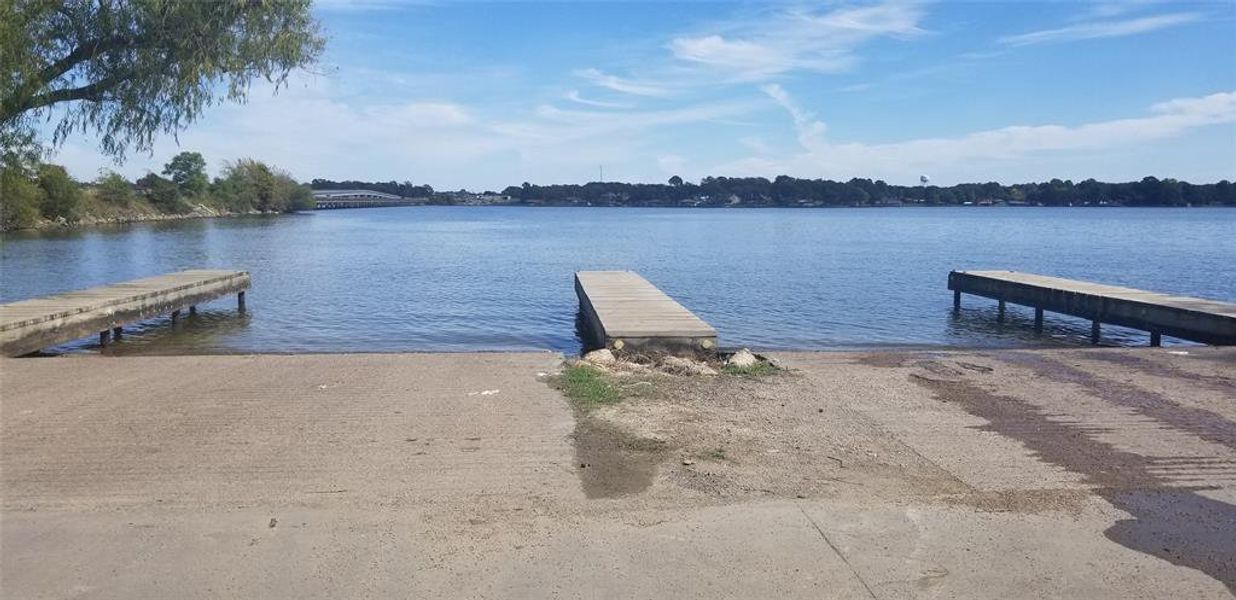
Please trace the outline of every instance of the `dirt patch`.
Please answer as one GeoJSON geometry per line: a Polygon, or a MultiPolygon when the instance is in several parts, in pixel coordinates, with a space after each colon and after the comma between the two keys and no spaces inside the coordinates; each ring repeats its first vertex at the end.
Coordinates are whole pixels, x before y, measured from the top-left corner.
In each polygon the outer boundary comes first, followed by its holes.
{"type": "Polygon", "coordinates": [[[591,415],[577,415],[577,422],[573,437],[579,476],[585,495],[589,498],[610,498],[642,492],[651,486],[668,447],[663,441],[635,436],[591,415]]]}
{"type": "Polygon", "coordinates": [[[614,406],[629,399],[646,397],[656,391],[651,374],[639,379],[618,375],[584,363],[571,363],[548,383],[563,393],[571,405],[575,421],[572,437],[578,473],[585,495],[589,498],[611,498],[643,492],[651,486],[667,451],[665,440],[643,435],[601,416],[611,412],[614,406]]]}
{"type": "Polygon", "coordinates": [[[969,487],[815,385],[811,380],[792,370],[775,370],[762,375],[678,376],[655,373],[605,375],[616,389],[637,389],[640,393],[591,411],[577,411],[576,448],[581,463],[580,476],[589,497],[610,497],[649,491],[654,497],[679,498],[685,489],[693,496],[728,501],[754,497],[804,498],[910,494],[918,498],[969,493],[969,487]]]}

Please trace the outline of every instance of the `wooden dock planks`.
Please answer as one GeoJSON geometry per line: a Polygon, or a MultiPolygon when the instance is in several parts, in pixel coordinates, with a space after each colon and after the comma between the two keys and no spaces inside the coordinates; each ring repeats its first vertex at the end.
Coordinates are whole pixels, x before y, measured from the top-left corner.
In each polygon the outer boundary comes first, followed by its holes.
{"type": "Polygon", "coordinates": [[[7,356],[18,356],[100,332],[107,332],[124,325],[210,301],[236,292],[243,311],[243,292],[251,285],[248,272],[227,270],[189,270],[46,297],[31,299],[0,305],[0,352],[7,356]]]}
{"type": "MultiPolygon", "coordinates": [[[[949,276],[948,288],[955,293],[955,305],[959,303],[961,292],[1013,303],[1089,319],[1094,323],[1092,336],[1097,342],[1099,322],[1150,331],[1155,344],[1162,334],[1203,343],[1223,345],[1236,344],[1236,304],[1219,301],[1165,294],[1129,288],[1012,271],[952,271],[949,276]]],[[[1041,325],[1041,312],[1036,312],[1036,325],[1041,325]]]]}
{"type": "Polygon", "coordinates": [[[715,352],[717,333],[712,327],[636,273],[628,271],[582,271],[575,274],[575,287],[579,300],[584,324],[586,343],[592,347],[604,347],[618,349],[636,349],[677,353],[715,352]]]}

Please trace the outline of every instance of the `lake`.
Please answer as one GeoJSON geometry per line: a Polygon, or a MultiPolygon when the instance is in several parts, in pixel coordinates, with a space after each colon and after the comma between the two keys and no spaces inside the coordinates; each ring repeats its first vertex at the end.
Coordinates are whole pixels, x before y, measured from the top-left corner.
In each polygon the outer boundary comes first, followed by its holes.
{"type": "MultiPolygon", "coordinates": [[[[572,272],[589,269],[629,269],[637,271],[715,327],[723,346],[821,350],[887,347],[1010,347],[1086,345],[1090,324],[1048,312],[1044,336],[1034,336],[1032,309],[1011,306],[1006,323],[995,322],[995,301],[966,296],[957,316],[945,281],[951,269],[1011,269],[1236,302],[1236,209],[1026,208],[762,209],[525,208],[521,207],[420,207],[326,211],[297,215],[175,221],[57,232],[5,234],[0,252],[0,300],[5,302],[190,268],[235,268],[253,274],[246,315],[236,315],[234,298],[202,306],[198,316],[173,328],[166,317],[127,329],[124,341],[108,350],[117,353],[348,352],[548,350],[578,352],[572,272]]],[[[1145,345],[1145,333],[1105,326],[1104,344],[1145,345]]],[[[97,351],[96,339],[61,346],[54,351],[97,351]]]]}

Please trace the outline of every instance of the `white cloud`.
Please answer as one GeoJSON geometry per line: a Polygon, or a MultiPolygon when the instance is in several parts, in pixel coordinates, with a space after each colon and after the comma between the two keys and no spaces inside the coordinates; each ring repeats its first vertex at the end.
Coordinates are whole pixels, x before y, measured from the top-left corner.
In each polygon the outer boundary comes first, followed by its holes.
{"type": "Polygon", "coordinates": [[[671,95],[671,90],[666,86],[656,83],[623,78],[603,72],[594,68],[576,70],[575,75],[583,78],[598,86],[626,94],[653,97],[664,97],[671,95]]]}
{"type": "Polygon", "coordinates": [[[1006,45],[1015,46],[1128,36],[1149,32],[1196,21],[1202,17],[1199,13],[1172,13],[1167,14],[1112,21],[1100,21],[1080,23],[1060,28],[1030,32],[1001,38],[1000,42],[1006,45]]]}
{"type": "Polygon", "coordinates": [[[795,70],[831,73],[847,70],[857,61],[856,48],[880,37],[909,38],[925,33],[919,24],[924,12],[916,2],[887,2],[879,5],[819,11],[801,9],[781,10],[743,24],[730,26],[731,32],[677,37],[668,44],[675,57],[690,64],[719,71],[736,80],[758,80],[795,70]]]}
{"type": "Polygon", "coordinates": [[[657,163],[662,172],[668,175],[677,175],[685,169],[687,161],[684,157],[674,154],[665,154],[657,158],[657,163]]]}
{"type": "MultiPolygon", "coordinates": [[[[250,156],[287,170],[302,181],[317,177],[340,179],[383,180],[410,178],[444,188],[501,187],[524,180],[561,181],[574,175],[595,176],[597,164],[605,164],[607,173],[619,173],[622,164],[632,173],[638,164],[642,174],[656,174],[656,148],[651,141],[657,132],[683,124],[714,121],[747,114],[760,107],[753,101],[688,104],[660,110],[613,108],[573,110],[544,104],[525,111],[486,111],[478,105],[467,105],[447,100],[369,101],[354,98],[346,102],[335,96],[330,81],[316,79],[297,83],[275,96],[256,89],[249,104],[218,106],[176,140],[167,136],[157,141],[152,155],[134,154],[119,170],[131,177],[158,170],[179,150],[201,151],[215,174],[224,161],[250,156]]],[[[108,161],[95,150],[96,140],[79,136],[67,141],[54,158],[81,179],[93,178],[108,161]]]]}
{"type": "Polygon", "coordinates": [[[458,104],[443,102],[413,102],[405,104],[381,107],[375,111],[375,117],[387,119],[391,126],[420,127],[430,128],[451,127],[471,123],[475,120],[466,108],[458,104]]]}
{"type": "Polygon", "coordinates": [[[1057,158],[1087,151],[1120,149],[1180,135],[1201,127],[1236,123],[1236,91],[1215,93],[1207,96],[1175,99],[1153,105],[1146,116],[1095,122],[1072,126],[1056,125],[1012,126],[955,137],[932,138],[877,144],[831,142],[823,137],[824,125],[796,105],[791,97],[779,86],[765,86],[765,92],[784,108],[791,117],[799,139],[799,151],[780,156],[754,156],[718,166],[717,173],[772,176],[778,174],[845,179],[856,176],[884,178],[895,181],[906,181],[920,173],[943,169],[951,171],[980,162],[1010,163],[1049,154],[1057,158]]]}
{"type": "Polygon", "coordinates": [[[631,105],[627,104],[603,101],[583,98],[578,90],[571,90],[564,95],[567,100],[588,106],[613,109],[620,109],[631,108],[631,105]]]}
{"type": "Polygon", "coordinates": [[[823,142],[826,129],[826,125],[822,122],[815,120],[814,115],[802,109],[779,84],[769,84],[761,87],[762,91],[772,98],[792,116],[799,142],[803,147],[809,149],[820,146],[823,142]]]}
{"type": "MultiPolygon", "coordinates": [[[[792,51],[786,48],[778,48],[745,40],[727,40],[719,35],[710,35],[702,37],[674,39],[671,43],[671,49],[676,57],[705,65],[736,71],[747,76],[764,76],[778,73],[792,68],[796,63],[797,58],[792,51]]],[[[842,64],[838,63],[834,66],[840,68],[842,64]]]]}

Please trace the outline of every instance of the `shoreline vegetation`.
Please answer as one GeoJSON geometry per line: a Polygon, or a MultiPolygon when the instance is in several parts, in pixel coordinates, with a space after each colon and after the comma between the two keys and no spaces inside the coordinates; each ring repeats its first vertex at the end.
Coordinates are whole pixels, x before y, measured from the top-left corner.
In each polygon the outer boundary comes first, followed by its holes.
{"type": "Polygon", "coordinates": [[[183,151],[165,165],[162,175],[150,173],[132,182],[115,172],[105,172],[92,182],[73,181],[62,166],[44,163],[9,164],[0,169],[0,231],[130,223],[136,222],[296,212],[315,208],[311,188],[297,182],[285,172],[254,159],[242,159],[226,163],[220,176],[211,181],[205,173],[205,161],[200,153],[183,151]]]}
{"type": "Polygon", "coordinates": [[[1110,183],[1089,179],[1076,183],[1070,180],[1053,179],[1047,182],[1004,185],[996,182],[959,184],[951,186],[922,185],[914,186],[893,185],[880,180],[856,178],[843,182],[820,179],[802,179],[783,175],[771,180],[763,177],[705,177],[696,184],[674,175],[666,184],[607,182],[572,184],[510,186],[499,192],[435,191],[429,186],[394,182],[334,181],[314,178],[310,185],[314,190],[367,189],[421,200],[424,204],[449,205],[597,206],[608,207],[773,207],[796,208],[827,207],[968,206],[1096,206],[1175,207],[1236,206],[1236,185],[1227,180],[1208,184],[1195,184],[1168,178],[1146,177],[1136,182],[1110,183]]]}
{"type": "Polygon", "coordinates": [[[24,168],[9,166],[0,171],[0,231],[36,230],[156,221],[288,213],[315,209],[313,191],[363,189],[399,195],[424,205],[445,206],[768,208],[845,208],[979,206],[1070,207],[1236,207],[1236,185],[1226,180],[1208,185],[1148,177],[1136,182],[1118,183],[1060,181],[1007,185],[992,182],[981,184],[898,186],[862,178],[841,182],[827,180],[706,177],[697,184],[674,177],[666,184],[607,182],[511,186],[499,192],[435,191],[431,186],[402,182],[333,181],[319,178],[302,185],[284,171],[250,158],[226,163],[219,178],[207,179],[204,158],[197,152],[182,152],[166,164],[162,174],[149,173],[133,182],[114,172],[105,172],[91,182],[74,181],[61,166],[41,162],[24,168]]]}

